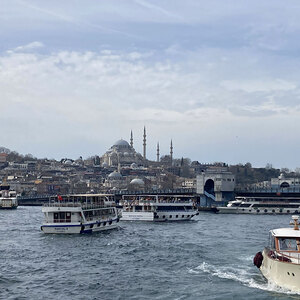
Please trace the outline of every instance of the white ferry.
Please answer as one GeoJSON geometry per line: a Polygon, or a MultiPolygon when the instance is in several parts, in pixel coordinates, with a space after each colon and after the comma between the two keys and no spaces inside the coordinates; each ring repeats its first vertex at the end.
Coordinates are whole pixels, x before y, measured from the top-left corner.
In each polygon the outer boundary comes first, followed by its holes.
{"type": "Polygon", "coordinates": [[[45,204],[42,209],[45,219],[40,229],[45,233],[63,233],[67,234],[76,233],[89,233],[112,229],[118,227],[119,218],[115,204],[114,195],[108,194],[74,194],[76,195],[58,196],[53,199],[49,199],[49,203],[45,204]]]}
{"type": "Polygon", "coordinates": [[[270,231],[270,239],[269,246],[264,248],[263,252],[258,252],[254,258],[253,263],[259,268],[263,275],[269,281],[274,283],[279,286],[290,290],[294,292],[300,292],[300,233],[298,225],[298,216],[292,216],[293,220],[294,228],[283,228],[275,229],[270,231]]]}
{"type": "Polygon", "coordinates": [[[126,221],[184,221],[189,220],[193,217],[199,213],[195,205],[193,200],[188,196],[178,196],[156,195],[123,195],[122,199],[119,204],[122,208],[122,215],[121,220],[126,221]]]}
{"type": "Polygon", "coordinates": [[[10,190],[10,186],[5,184],[2,184],[0,187],[0,209],[13,209],[18,207],[18,204],[17,195],[16,191],[12,191],[10,190]]]}
{"type": "Polygon", "coordinates": [[[281,200],[275,199],[277,198],[271,199],[269,198],[265,200],[257,200],[250,198],[237,197],[235,201],[230,201],[225,208],[220,206],[216,207],[217,213],[221,213],[226,214],[224,213],[237,214],[295,214],[300,213],[300,202],[294,199],[289,199],[281,200]]]}

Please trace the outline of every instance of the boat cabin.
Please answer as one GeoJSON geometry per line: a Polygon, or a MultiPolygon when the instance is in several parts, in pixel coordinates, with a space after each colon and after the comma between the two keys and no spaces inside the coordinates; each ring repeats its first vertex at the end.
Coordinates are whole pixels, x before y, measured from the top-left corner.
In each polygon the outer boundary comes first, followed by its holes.
{"type": "Polygon", "coordinates": [[[275,229],[270,231],[269,244],[269,250],[270,248],[269,257],[274,258],[287,262],[298,263],[300,262],[300,231],[298,225],[299,225],[298,220],[298,216],[292,216],[294,223],[293,221],[294,228],[285,228],[275,229]]]}
{"type": "Polygon", "coordinates": [[[92,221],[99,218],[105,218],[110,219],[116,216],[114,195],[108,194],[79,194],[75,195],[57,196],[49,198],[49,202],[44,205],[43,211],[45,215],[45,219],[46,223],[71,223],[92,221]]]}

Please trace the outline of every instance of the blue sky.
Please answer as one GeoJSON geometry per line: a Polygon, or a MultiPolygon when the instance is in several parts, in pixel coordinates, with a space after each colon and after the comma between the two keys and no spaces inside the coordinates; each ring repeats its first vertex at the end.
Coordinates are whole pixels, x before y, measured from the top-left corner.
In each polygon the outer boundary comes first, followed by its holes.
{"type": "Polygon", "coordinates": [[[36,156],[53,158],[101,155],[119,138],[129,139],[131,129],[134,134],[134,145],[137,151],[142,152],[142,139],[143,125],[147,127],[148,159],[155,159],[156,143],[160,142],[161,154],[168,154],[170,139],[173,139],[175,157],[186,157],[203,162],[223,161],[230,164],[251,162],[255,166],[264,166],[270,162],[276,167],[300,168],[297,152],[300,146],[298,131],[300,123],[299,75],[300,25],[300,1],[250,1],[152,0],[62,1],[0,0],[0,95],[1,113],[0,124],[2,131],[1,145],[24,154],[31,153],[36,156]]]}

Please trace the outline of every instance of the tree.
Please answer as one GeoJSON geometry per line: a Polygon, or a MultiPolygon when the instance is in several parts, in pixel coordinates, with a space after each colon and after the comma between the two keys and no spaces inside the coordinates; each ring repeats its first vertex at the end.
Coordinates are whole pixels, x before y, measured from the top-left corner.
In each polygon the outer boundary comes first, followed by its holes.
{"type": "Polygon", "coordinates": [[[273,169],[273,167],[271,163],[267,163],[265,168],[268,169],[273,169]]]}

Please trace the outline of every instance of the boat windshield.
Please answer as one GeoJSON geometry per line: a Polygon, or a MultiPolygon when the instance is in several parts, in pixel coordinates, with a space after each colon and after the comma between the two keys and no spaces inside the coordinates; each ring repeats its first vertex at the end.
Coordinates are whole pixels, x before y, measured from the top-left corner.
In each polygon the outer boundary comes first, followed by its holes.
{"type": "Polygon", "coordinates": [[[300,242],[294,238],[278,238],[279,245],[279,249],[282,251],[298,251],[297,242],[300,242]]]}

